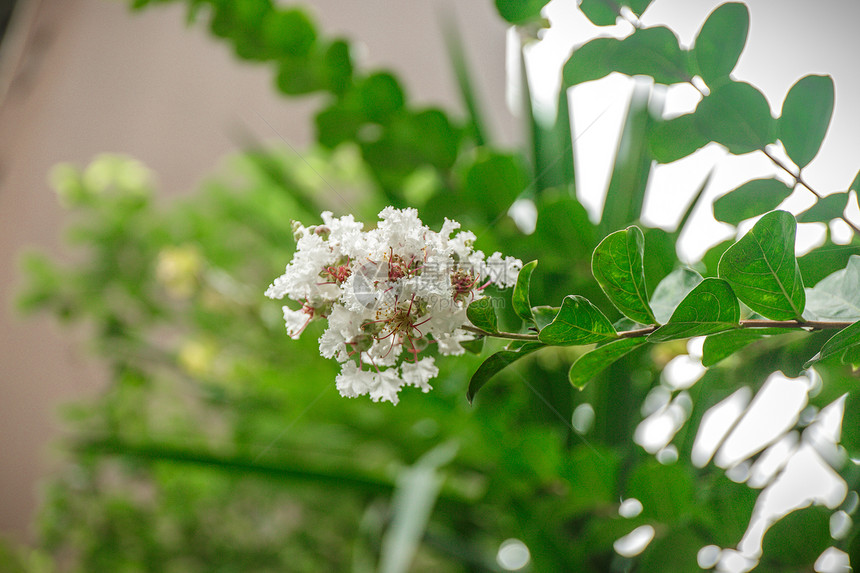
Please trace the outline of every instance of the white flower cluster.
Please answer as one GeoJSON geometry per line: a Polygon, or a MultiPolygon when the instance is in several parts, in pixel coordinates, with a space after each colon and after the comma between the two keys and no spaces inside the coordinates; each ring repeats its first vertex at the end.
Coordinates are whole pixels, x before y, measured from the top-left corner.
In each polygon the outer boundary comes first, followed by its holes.
{"type": "Polygon", "coordinates": [[[462,231],[451,236],[460,224],[447,219],[438,233],[422,224],[415,209],[396,209],[388,206],[379,214],[380,220],[376,229],[368,231],[350,215],[335,219],[330,212],[322,213],[323,225],[306,227],[294,222],[297,250],[282,276],[278,277],[265,293],[270,298],[288,298],[301,304],[298,310],[283,306],[287,332],[296,339],[313,319],[328,319],[328,327],[319,340],[321,355],[344,363],[335,383],[342,396],[351,397],[369,394],[372,400],[398,403],[398,392],[405,384],[428,392],[431,388],[428,382],[438,374],[433,357],[426,355],[434,344],[439,355],[462,354],[464,350],[460,343],[472,339],[473,335],[459,328],[468,324],[466,306],[482,296],[482,290],[491,283],[505,288],[514,285],[522,264],[520,260],[495,253],[487,259],[481,251],[473,251],[474,233],[462,231]]]}

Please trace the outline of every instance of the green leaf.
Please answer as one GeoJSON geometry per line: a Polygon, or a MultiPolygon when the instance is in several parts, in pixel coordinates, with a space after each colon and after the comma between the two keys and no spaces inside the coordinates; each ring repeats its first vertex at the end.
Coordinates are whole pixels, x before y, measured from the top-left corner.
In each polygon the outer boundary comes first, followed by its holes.
{"type": "Polygon", "coordinates": [[[650,151],[655,160],[664,164],[673,162],[688,156],[702,148],[710,142],[699,130],[695,114],[691,113],[668,120],[650,123],[648,134],[648,142],[650,151]]]}
{"type": "Polygon", "coordinates": [[[834,321],[847,321],[860,320],[860,256],[853,255],[849,259],[848,264],[845,269],[839,270],[818,282],[814,288],[806,289],[806,295],[807,301],[804,316],[811,320],[834,321]]]}
{"type": "Polygon", "coordinates": [[[494,333],[498,332],[498,321],[493,299],[489,297],[472,301],[467,308],[467,316],[473,325],[489,333],[494,333]]]}
{"type": "Polygon", "coordinates": [[[728,281],[737,297],[754,311],[767,318],[778,320],[800,319],[805,305],[805,296],[801,274],[794,253],[796,222],[792,215],[784,211],[774,211],[763,216],[749,232],[723,254],[719,263],[719,276],[728,281]]]}
{"type": "Polygon", "coordinates": [[[496,374],[512,363],[545,346],[544,344],[536,342],[527,342],[520,347],[514,350],[503,350],[496,353],[487,358],[476,371],[471,378],[467,392],[467,400],[471,403],[479,390],[496,374]]]}
{"type": "Polygon", "coordinates": [[[716,82],[728,77],[735,66],[746,42],[749,26],[749,12],[747,7],[740,3],[727,3],[719,6],[709,15],[698,34],[695,43],[694,53],[700,75],[710,87],[715,87],[716,82]]]}
{"type": "Polygon", "coordinates": [[[615,38],[606,38],[600,37],[592,40],[574,49],[563,69],[563,79],[565,87],[570,87],[578,84],[603,78],[613,72],[612,59],[615,50],[621,45],[621,41],[615,38]]]}
{"type": "Polygon", "coordinates": [[[691,80],[688,70],[685,52],[680,48],[677,36],[667,27],[650,27],[636,30],[634,33],[622,40],[620,45],[614,49],[610,60],[616,71],[630,76],[643,75],[652,77],[656,83],[667,85],[691,80]]]}
{"type": "Polygon", "coordinates": [[[732,154],[743,154],[762,149],[776,140],[776,123],[771,114],[769,105],[763,94],[749,83],[731,82],[715,88],[699,105],[695,114],[699,130],[708,139],[724,145],[732,154]]]}
{"type": "Polygon", "coordinates": [[[838,245],[829,240],[823,245],[798,258],[798,263],[800,267],[805,285],[812,286],[827,276],[846,267],[851,256],[860,255],[860,238],[855,235],[850,244],[846,245],[838,245]]]}
{"type": "Polygon", "coordinates": [[[264,17],[261,29],[262,42],[279,57],[303,57],[308,55],[316,40],[316,30],[312,21],[304,11],[293,8],[278,10],[269,10],[264,17]]]}
{"type": "Polygon", "coordinates": [[[840,439],[839,443],[845,447],[852,458],[856,458],[857,453],[860,452],[860,390],[852,389],[848,394],[845,400],[840,439]]]}
{"type": "Polygon", "coordinates": [[[644,238],[641,230],[634,225],[624,230],[617,231],[604,238],[594,251],[592,258],[592,272],[599,285],[610,300],[625,316],[641,324],[654,324],[656,320],[649,305],[645,284],[643,260],[644,248],[644,238]]]}
{"type": "Polygon", "coordinates": [[[812,566],[821,553],[834,542],[830,535],[830,516],[833,511],[821,506],[809,506],[790,513],[772,525],[766,532],[762,541],[762,558],[765,562],[772,563],[781,572],[789,567],[793,570],[812,570],[812,566]]]}
{"type": "Polygon", "coordinates": [[[553,321],[560,310],[560,307],[542,306],[536,306],[531,309],[533,314],[536,325],[540,331],[553,321]]]}
{"type": "Polygon", "coordinates": [[[834,219],[842,217],[847,206],[850,196],[847,191],[842,193],[835,193],[819,199],[813,206],[797,216],[797,221],[801,223],[828,222],[834,219]]]}
{"type": "Polygon", "coordinates": [[[853,191],[859,195],[860,195],[860,172],[859,170],[854,179],[849,187],[849,191],[853,191]]]}
{"type": "Polygon", "coordinates": [[[826,360],[832,357],[836,357],[843,363],[850,363],[855,366],[860,362],[860,328],[860,321],[855,323],[841,330],[828,340],[819,352],[803,366],[807,368],[813,363],[826,360]]]}
{"type": "Polygon", "coordinates": [[[789,91],[783,104],[781,117],[778,121],[779,131],[779,138],[782,142],[788,155],[801,170],[816,156],[826,133],[833,113],[835,94],[833,79],[829,76],[808,75],[796,82],[789,91]]]}
{"type": "Polygon", "coordinates": [[[777,179],[759,179],[748,182],[718,198],[713,205],[714,216],[719,221],[735,225],[746,219],[755,217],[774,209],[792,193],[792,189],[777,179]]]}
{"type": "Polygon", "coordinates": [[[397,79],[389,73],[376,73],[365,78],[357,88],[359,106],[364,115],[369,121],[383,124],[389,122],[392,115],[403,108],[405,97],[397,79]]]}
{"type": "Polygon", "coordinates": [[[569,295],[564,298],[561,308],[552,323],[540,330],[539,340],[545,344],[561,346],[568,345],[582,345],[606,341],[617,337],[615,330],[610,322],[597,307],[583,297],[576,295],[569,295]]]}
{"type": "Polygon", "coordinates": [[[519,273],[517,281],[512,294],[512,306],[515,313],[521,318],[526,321],[533,321],[534,319],[529,298],[530,286],[530,280],[532,273],[539,262],[535,260],[524,265],[519,273]]]}
{"type": "Polygon", "coordinates": [[[687,295],[672,315],[668,323],[654,331],[648,338],[651,343],[705,335],[724,330],[739,327],[740,313],[739,303],[728,283],[719,278],[706,278],[687,295]]]}
{"type": "Polygon", "coordinates": [[[569,372],[569,379],[572,385],[578,389],[583,389],[590,380],[611,364],[615,362],[636,348],[647,343],[645,337],[639,338],[627,338],[611,341],[579,357],[573,364],[569,372]]]}
{"type": "Polygon", "coordinates": [[[472,340],[468,340],[460,341],[460,345],[468,352],[474,354],[479,354],[482,352],[486,338],[483,336],[479,336],[472,340]]]}
{"type": "Polygon", "coordinates": [[[699,273],[689,268],[680,268],[673,271],[658,284],[651,298],[650,304],[658,324],[663,324],[667,322],[678,305],[703,279],[699,273]]]}
{"type": "Polygon", "coordinates": [[[750,344],[769,336],[786,334],[798,331],[796,329],[786,328],[758,328],[752,329],[734,330],[710,335],[706,338],[703,348],[702,364],[707,367],[714,365],[750,344]]]}
{"type": "Polygon", "coordinates": [[[653,295],[654,290],[664,278],[674,271],[677,264],[676,243],[677,235],[658,228],[651,228],[645,227],[643,231],[645,243],[644,248],[644,263],[645,283],[648,290],[649,300],[653,295]]]}
{"type": "Polygon", "coordinates": [[[580,8],[592,23],[599,26],[610,26],[615,24],[620,12],[621,6],[627,6],[638,18],[645,11],[650,4],[652,0],[582,0],[580,8]]]}
{"type": "Polygon", "coordinates": [[[500,15],[507,21],[513,24],[522,24],[539,19],[542,8],[547,4],[548,0],[495,0],[496,7],[500,15]]]}

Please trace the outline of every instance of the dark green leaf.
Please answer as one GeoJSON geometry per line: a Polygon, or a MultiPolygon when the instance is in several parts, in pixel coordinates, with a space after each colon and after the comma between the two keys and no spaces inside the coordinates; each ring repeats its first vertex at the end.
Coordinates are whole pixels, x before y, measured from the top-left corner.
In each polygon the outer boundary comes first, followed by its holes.
{"type": "Polygon", "coordinates": [[[387,123],[393,114],[403,108],[405,97],[397,79],[389,73],[376,73],[366,78],[358,87],[359,106],[364,116],[370,121],[378,123],[387,123]]]}
{"type": "Polygon", "coordinates": [[[622,42],[615,38],[596,38],[575,49],[566,63],[563,70],[563,80],[566,87],[573,86],[582,83],[603,78],[613,72],[612,61],[614,52],[622,42]]]}
{"type": "Polygon", "coordinates": [[[805,285],[811,287],[827,276],[846,267],[850,257],[854,255],[860,255],[860,239],[855,235],[850,244],[846,245],[838,245],[829,240],[823,245],[798,258],[798,263],[800,267],[805,285]]]}
{"type": "Polygon", "coordinates": [[[718,264],[720,259],[726,250],[733,245],[735,241],[731,239],[728,239],[711,247],[705,254],[702,259],[702,263],[706,266],[706,276],[717,276],[718,272],[718,264]]]}
{"type": "Polygon", "coordinates": [[[304,11],[293,8],[292,9],[272,10],[267,11],[262,24],[261,34],[263,43],[279,57],[303,57],[308,55],[316,40],[316,30],[313,23],[304,11]]]}
{"type": "Polygon", "coordinates": [[[668,120],[650,123],[648,134],[648,142],[651,155],[660,163],[670,163],[688,156],[705,146],[710,140],[703,136],[699,129],[694,112],[668,120]]]}
{"type": "Polygon", "coordinates": [[[690,466],[684,464],[664,465],[651,457],[647,457],[630,474],[624,496],[638,499],[643,505],[642,515],[666,525],[675,524],[686,516],[697,512],[696,489],[690,466]]]}
{"type": "Polygon", "coordinates": [[[788,567],[794,570],[811,570],[814,563],[822,552],[833,543],[830,533],[830,516],[832,511],[820,506],[810,506],[790,513],[772,525],[766,532],[762,541],[762,560],[774,564],[781,571],[788,567]]]}
{"type": "Polygon", "coordinates": [[[637,569],[638,573],[663,573],[669,571],[676,573],[702,573],[697,561],[697,556],[700,549],[709,543],[710,539],[705,537],[692,526],[671,528],[666,534],[657,537],[647,546],[640,559],[637,569]]]}
{"type": "Polygon", "coordinates": [[[860,256],[850,256],[847,267],[832,274],[818,282],[816,286],[806,291],[807,302],[804,314],[809,320],[838,321],[852,321],[860,319],[860,256]]]}
{"type": "Polygon", "coordinates": [[[668,323],[660,327],[648,337],[650,342],[659,342],[708,334],[738,327],[740,318],[740,310],[738,301],[727,281],[715,278],[706,278],[687,295],[672,315],[668,323]]]}
{"type": "Polygon", "coordinates": [[[649,299],[660,282],[673,271],[678,263],[676,251],[676,243],[677,235],[658,228],[646,228],[643,231],[645,242],[643,263],[644,262],[645,283],[648,290],[649,299]]]}
{"type": "Polygon", "coordinates": [[[714,215],[717,220],[735,225],[746,219],[758,216],[774,209],[792,193],[792,189],[777,179],[759,179],[748,182],[720,197],[713,204],[714,215]]]}
{"type": "Polygon", "coordinates": [[[480,151],[467,169],[464,179],[464,189],[468,204],[480,212],[484,211],[490,221],[495,220],[498,215],[505,212],[517,197],[528,185],[525,168],[519,156],[485,151],[480,151]]]}
{"type": "Polygon", "coordinates": [[[498,322],[493,299],[488,297],[472,301],[467,308],[467,316],[474,326],[490,333],[494,333],[498,332],[498,322]]]}
{"type": "Polygon", "coordinates": [[[560,310],[560,307],[540,306],[536,306],[531,309],[533,314],[536,325],[539,330],[544,328],[552,322],[560,310]]]}
{"type": "Polygon", "coordinates": [[[833,80],[828,76],[808,75],[796,82],[789,91],[783,104],[781,116],[778,121],[779,129],[779,138],[782,142],[789,157],[802,169],[813,159],[818,152],[829,125],[834,107],[835,95],[833,80]]]}
{"type": "Polygon", "coordinates": [[[699,74],[709,86],[713,87],[717,81],[728,77],[735,66],[746,42],[749,26],[749,13],[747,7],[740,3],[726,3],[718,7],[710,14],[699,32],[695,42],[695,58],[698,65],[699,74]]]}
{"type": "Polygon", "coordinates": [[[642,232],[637,226],[631,226],[624,230],[617,231],[604,238],[594,251],[592,259],[592,272],[604,292],[610,300],[624,315],[641,324],[654,324],[656,320],[649,305],[645,284],[643,263],[644,239],[642,232]]]}
{"type": "Polygon", "coordinates": [[[475,354],[480,354],[482,351],[484,346],[485,338],[484,336],[479,336],[472,340],[461,341],[460,344],[466,351],[475,354]]]}
{"type": "Polygon", "coordinates": [[[677,36],[670,29],[663,27],[641,28],[621,41],[620,45],[613,50],[610,61],[615,71],[631,76],[644,75],[652,77],[657,84],[672,84],[691,80],[687,70],[686,55],[680,48],[677,36]]]}
{"type": "Polygon", "coordinates": [[[471,403],[477,393],[492,377],[510,364],[531,353],[545,346],[543,343],[529,342],[514,350],[502,350],[492,355],[485,360],[471,378],[467,392],[467,400],[471,403]]]}
{"type": "Polygon", "coordinates": [[[860,390],[854,388],[848,394],[844,406],[844,411],[842,420],[841,433],[839,443],[847,449],[850,457],[856,459],[857,454],[860,453],[860,390]]]}
{"type": "Polygon", "coordinates": [[[673,271],[658,284],[651,298],[650,304],[658,324],[663,324],[667,322],[678,305],[702,280],[701,275],[692,269],[686,268],[680,268],[673,271]]]}
{"type": "Polygon", "coordinates": [[[858,172],[854,179],[849,187],[849,191],[853,190],[854,191],[859,195],[860,195],[860,171],[858,171],[858,172]]]}
{"type": "Polygon", "coordinates": [[[716,87],[699,105],[695,115],[699,130],[708,139],[724,145],[732,154],[743,154],[762,149],[776,140],[776,123],[771,114],[769,105],[763,94],[754,87],[746,83],[732,82],[716,87]]]}
{"type": "Polygon", "coordinates": [[[729,282],[736,296],[753,310],[765,317],[776,320],[800,319],[805,305],[805,296],[801,274],[794,255],[796,222],[792,215],[784,211],[774,211],[763,216],[749,232],[725,252],[719,262],[719,276],[729,282]]]}
{"type": "Polygon", "coordinates": [[[798,223],[828,222],[834,219],[842,217],[846,208],[850,197],[848,192],[842,193],[835,193],[820,199],[811,207],[797,216],[798,223]]]}
{"type": "Polygon", "coordinates": [[[513,24],[521,24],[536,20],[540,18],[540,12],[548,0],[495,0],[496,7],[500,15],[507,21],[513,24]]]}
{"type": "Polygon", "coordinates": [[[583,297],[576,295],[567,295],[563,301],[561,308],[552,323],[542,329],[539,334],[539,339],[545,344],[562,346],[567,345],[581,345],[601,342],[615,338],[616,333],[612,325],[599,309],[583,297]]]}
{"type": "Polygon", "coordinates": [[[734,330],[710,335],[706,338],[703,348],[702,364],[707,367],[714,365],[750,344],[765,337],[796,332],[796,329],[784,328],[757,328],[753,329],[734,330]]]}
{"type": "Polygon", "coordinates": [[[579,357],[573,364],[569,372],[569,380],[574,387],[581,389],[595,376],[607,367],[638,347],[646,344],[647,340],[643,338],[627,338],[615,340],[601,346],[579,357]]]}
{"type": "Polygon", "coordinates": [[[860,322],[857,322],[841,330],[828,340],[818,353],[809,361],[804,365],[807,367],[813,363],[835,357],[844,363],[851,363],[856,365],[858,356],[858,350],[860,350],[860,322]]]}
{"type": "Polygon", "coordinates": [[[536,260],[528,263],[523,266],[519,273],[517,281],[512,294],[512,306],[515,313],[521,318],[526,321],[534,321],[529,298],[530,284],[530,280],[532,273],[539,262],[536,260]]]}

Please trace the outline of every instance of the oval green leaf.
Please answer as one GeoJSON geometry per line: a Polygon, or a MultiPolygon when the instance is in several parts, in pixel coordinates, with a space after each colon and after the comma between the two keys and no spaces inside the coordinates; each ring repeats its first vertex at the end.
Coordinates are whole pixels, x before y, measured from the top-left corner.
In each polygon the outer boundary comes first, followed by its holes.
{"type": "Polygon", "coordinates": [[[758,216],[774,209],[792,193],[792,189],[777,179],[759,179],[748,182],[720,197],[713,204],[714,217],[719,221],[735,225],[746,219],[758,216]]]}
{"type": "Polygon", "coordinates": [[[805,305],[805,294],[801,274],[794,254],[795,244],[796,222],[792,214],[782,211],[774,211],[763,216],[749,232],[723,254],[718,265],[719,276],[730,284],[736,296],[754,311],[767,318],[778,320],[800,319],[805,305]]]}
{"type": "Polygon", "coordinates": [[[580,4],[580,9],[592,23],[598,26],[610,26],[615,24],[622,7],[627,7],[638,17],[645,11],[650,4],[652,0],[583,0],[580,4]]]}
{"type": "Polygon", "coordinates": [[[785,99],[778,124],[779,128],[779,138],[782,142],[789,157],[802,169],[813,159],[818,152],[827,130],[833,113],[835,94],[833,79],[829,76],[808,75],[802,78],[792,86],[785,99]]]}
{"type": "Polygon", "coordinates": [[[710,334],[738,327],[740,318],[739,302],[728,283],[719,278],[706,278],[687,295],[672,315],[668,323],[654,331],[647,339],[651,342],[660,342],[710,334]]]}
{"type": "Polygon", "coordinates": [[[474,326],[483,330],[489,333],[494,333],[498,332],[498,321],[492,298],[488,297],[472,301],[467,308],[467,316],[474,326]]]}
{"type": "Polygon", "coordinates": [[[513,24],[522,24],[539,19],[541,11],[548,0],[495,0],[495,4],[498,12],[505,20],[513,24]]]}
{"type": "Polygon", "coordinates": [[[471,403],[479,390],[496,374],[514,362],[545,346],[544,344],[535,342],[529,342],[516,349],[512,350],[503,350],[496,353],[487,358],[476,371],[471,378],[467,392],[467,400],[471,403]]]}
{"type": "Polygon", "coordinates": [[[842,193],[835,193],[819,199],[813,206],[797,216],[798,223],[828,222],[834,219],[842,217],[847,206],[850,196],[847,191],[842,193]]]}
{"type": "Polygon", "coordinates": [[[650,76],[659,84],[672,84],[691,80],[687,68],[687,55],[680,47],[677,36],[670,29],[663,27],[641,28],[620,42],[612,53],[610,61],[615,71],[631,76],[638,75],[650,76]]]}
{"type": "Polygon", "coordinates": [[[569,345],[580,345],[603,342],[617,337],[617,333],[610,322],[601,311],[585,298],[577,295],[568,295],[564,299],[560,310],[552,322],[541,330],[538,336],[540,341],[546,344],[562,346],[569,345]]]}
{"type": "Polygon", "coordinates": [[[649,148],[654,159],[663,164],[674,162],[690,155],[709,143],[708,139],[703,136],[699,130],[694,114],[686,114],[669,120],[651,122],[648,127],[648,140],[649,148]]]}
{"type": "Polygon", "coordinates": [[[529,295],[530,287],[530,280],[532,273],[539,262],[535,260],[523,265],[518,275],[517,281],[512,294],[512,306],[515,313],[521,318],[526,321],[533,321],[534,319],[531,307],[529,295]]]}
{"type": "Polygon", "coordinates": [[[819,352],[803,366],[808,367],[816,362],[828,359],[834,357],[838,358],[841,362],[856,365],[860,360],[860,321],[855,323],[841,330],[828,340],[819,352]]]}
{"type": "Polygon", "coordinates": [[[614,232],[603,239],[594,251],[592,258],[592,272],[599,285],[610,300],[624,315],[640,324],[654,324],[656,320],[649,305],[645,283],[643,258],[644,252],[644,237],[641,230],[634,225],[624,230],[614,232]]]}
{"type": "Polygon", "coordinates": [[[578,389],[583,389],[590,380],[611,364],[615,362],[636,348],[647,343],[646,338],[625,338],[612,341],[593,350],[579,357],[573,364],[569,372],[569,379],[572,385],[578,389]]]}
{"type": "Polygon", "coordinates": [[[723,145],[733,154],[743,154],[762,149],[776,139],[776,123],[771,114],[769,105],[763,94],[750,84],[739,82],[730,82],[716,88],[699,105],[695,114],[699,130],[707,138],[723,145]]]}
{"type": "Polygon", "coordinates": [[[695,42],[694,54],[700,75],[708,85],[714,87],[717,81],[728,77],[735,66],[746,42],[749,26],[749,12],[747,7],[740,3],[727,3],[718,7],[710,14],[699,32],[695,42]]]}
{"type": "Polygon", "coordinates": [[[613,71],[611,63],[614,52],[622,42],[615,38],[596,38],[575,49],[563,68],[563,79],[565,87],[570,87],[582,83],[603,78],[613,71]]]}

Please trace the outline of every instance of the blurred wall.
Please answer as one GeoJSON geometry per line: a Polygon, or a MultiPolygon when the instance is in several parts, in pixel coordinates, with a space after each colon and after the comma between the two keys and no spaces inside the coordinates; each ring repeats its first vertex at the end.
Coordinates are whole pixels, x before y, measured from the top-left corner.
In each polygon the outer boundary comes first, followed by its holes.
{"type": "MultiPolygon", "coordinates": [[[[57,451],[50,446],[64,435],[56,410],[64,402],[86,400],[101,388],[106,376],[87,354],[82,334],[58,327],[48,316],[24,320],[15,313],[12,302],[18,283],[17,255],[23,248],[37,248],[64,255],[60,240],[65,217],[45,179],[51,167],[62,160],[84,165],[99,152],[127,153],[140,159],[156,173],[160,191],[166,195],[187,192],[216,167],[220,158],[238,149],[233,136],[240,127],[264,139],[284,138],[298,149],[309,142],[313,101],[285,100],[274,94],[272,68],[238,63],[227,46],[208,37],[203,23],[186,29],[184,6],[170,4],[131,14],[124,2],[101,0],[22,0],[11,32],[21,39],[21,53],[5,48],[0,56],[0,82],[5,69],[12,81],[0,108],[0,357],[0,535],[25,540],[33,537],[30,525],[38,500],[38,484],[57,464],[57,451]]],[[[341,34],[364,43],[365,67],[390,67],[400,74],[414,102],[459,107],[456,88],[447,63],[439,25],[442,14],[453,14],[465,36],[477,88],[490,108],[490,121],[498,138],[511,142],[517,130],[504,108],[504,29],[489,0],[458,2],[451,0],[312,0],[311,4],[325,33],[341,34]]]]}

